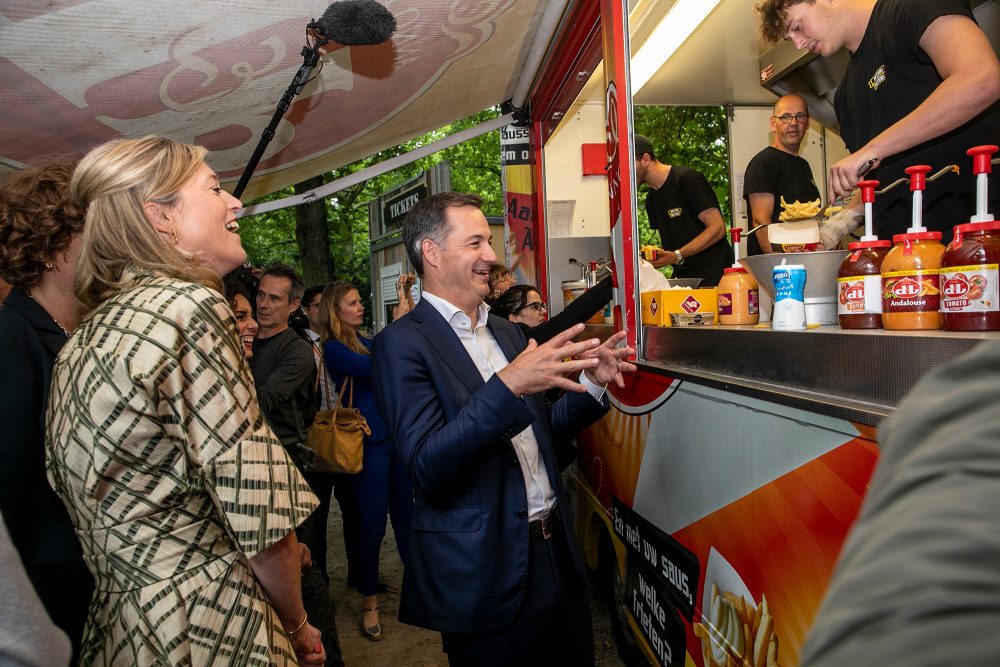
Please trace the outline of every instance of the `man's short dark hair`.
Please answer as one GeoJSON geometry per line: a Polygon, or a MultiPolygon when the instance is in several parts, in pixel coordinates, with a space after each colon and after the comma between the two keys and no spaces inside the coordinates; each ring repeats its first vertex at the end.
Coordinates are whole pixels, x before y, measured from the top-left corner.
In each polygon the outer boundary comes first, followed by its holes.
{"type": "Polygon", "coordinates": [[[430,239],[442,247],[451,229],[447,221],[447,209],[454,207],[473,206],[481,210],[483,199],[478,195],[470,193],[442,192],[431,196],[418,202],[406,215],[402,228],[405,248],[411,264],[418,275],[423,277],[424,269],[421,245],[424,239],[430,239]]]}
{"type": "Polygon", "coordinates": [[[302,299],[304,288],[304,283],[301,277],[294,267],[283,263],[274,263],[265,268],[261,275],[261,281],[265,276],[283,277],[289,279],[291,285],[289,293],[289,302],[302,299]]]}
{"type": "Polygon", "coordinates": [[[657,160],[655,150],[650,139],[644,135],[636,133],[634,136],[634,152],[635,160],[640,160],[644,154],[648,154],[653,161],[657,160]]]}
{"type": "Polygon", "coordinates": [[[318,295],[321,295],[326,286],[324,285],[314,285],[304,290],[302,298],[302,306],[307,307],[314,297],[318,295]]]}

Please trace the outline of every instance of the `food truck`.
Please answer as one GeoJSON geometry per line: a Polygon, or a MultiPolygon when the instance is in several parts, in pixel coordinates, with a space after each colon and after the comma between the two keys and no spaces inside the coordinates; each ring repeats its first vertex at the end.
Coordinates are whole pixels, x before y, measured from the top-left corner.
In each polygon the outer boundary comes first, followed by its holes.
{"type": "MultiPolygon", "coordinates": [[[[755,36],[753,0],[385,0],[398,24],[391,41],[374,45],[329,45],[293,100],[247,189],[247,200],[320,174],[491,106],[505,104],[501,117],[478,131],[504,129],[513,159],[508,176],[507,262],[557,310],[563,305],[563,283],[579,280],[578,260],[612,259],[616,297],[605,324],[589,324],[587,334],[605,337],[622,328],[637,351],[638,372],[627,377],[625,389],[611,388],[612,412],[578,437],[578,460],[568,474],[577,534],[588,565],[598,571],[610,603],[619,647],[625,661],[666,665],[794,665],[878,458],[877,427],[921,376],[995,333],[846,331],[829,324],[798,333],[751,326],[661,326],[643,322],[637,258],[639,250],[632,141],[634,104],[719,105],[727,108],[732,225],[747,228],[741,193],[742,170],[751,156],[768,143],[767,117],[777,91],[806,95],[813,118],[803,149],[825,202],[825,168],[844,154],[830,105],[838,60],[762,49],[755,36]]],[[[227,188],[238,180],[283,89],[297,70],[306,24],[325,9],[287,0],[116,4],[68,1],[51,3],[11,2],[0,9],[0,100],[6,110],[0,126],[0,170],[17,169],[55,155],[78,156],[108,138],[158,133],[206,145],[227,188]]],[[[248,208],[248,215],[334,195],[344,183],[332,182],[313,191],[248,208]]]]}

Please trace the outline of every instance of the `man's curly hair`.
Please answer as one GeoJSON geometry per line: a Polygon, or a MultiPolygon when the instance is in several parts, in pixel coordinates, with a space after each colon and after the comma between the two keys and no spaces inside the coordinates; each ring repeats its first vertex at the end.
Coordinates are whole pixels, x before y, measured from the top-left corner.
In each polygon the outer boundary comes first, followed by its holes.
{"type": "Polygon", "coordinates": [[[70,198],[69,185],[76,161],[59,161],[13,173],[0,188],[0,277],[17,288],[28,290],[37,284],[46,270],[46,263],[53,264],[59,255],[67,250],[74,236],[83,231],[86,209],[70,198]]]}
{"type": "Polygon", "coordinates": [[[754,9],[759,18],[759,28],[761,37],[769,44],[777,43],[783,39],[786,31],[785,13],[790,6],[806,2],[812,5],[815,0],[761,0],[754,9]]]}

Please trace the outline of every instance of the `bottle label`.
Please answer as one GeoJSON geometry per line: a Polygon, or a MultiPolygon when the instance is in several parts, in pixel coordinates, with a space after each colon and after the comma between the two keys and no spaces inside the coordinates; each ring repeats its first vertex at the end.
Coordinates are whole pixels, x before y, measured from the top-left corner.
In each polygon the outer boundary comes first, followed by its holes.
{"type": "Polygon", "coordinates": [[[995,264],[947,267],[941,270],[941,300],[940,309],[942,313],[979,313],[1000,311],[1000,287],[998,279],[1000,265],[995,264]]]}
{"type": "Polygon", "coordinates": [[[937,311],[940,307],[940,274],[938,269],[922,269],[924,270],[890,272],[882,274],[882,313],[926,312],[937,311]]]}
{"type": "Polygon", "coordinates": [[[759,293],[758,289],[751,289],[748,293],[748,310],[751,315],[759,313],[759,293]]]}
{"type": "Polygon", "coordinates": [[[882,296],[881,292],[882,278],[878,274],[869,276],[855,276],[838,278],[838,315],[882,314],[882,296]]]}
{"type": "Polygon", "coordinates": [[[733,293],[730,291],[720,291],[718,294],[718,311],[719,315],[731,315],[733,312],[733,293]]]}

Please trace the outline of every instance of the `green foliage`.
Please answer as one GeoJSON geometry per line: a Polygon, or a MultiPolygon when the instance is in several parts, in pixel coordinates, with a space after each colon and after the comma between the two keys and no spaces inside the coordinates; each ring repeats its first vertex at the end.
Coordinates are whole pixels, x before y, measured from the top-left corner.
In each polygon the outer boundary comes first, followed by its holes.
{"type": "MultiPolygon", "coordinates": [[[[450,161],[452,190],[474,192],[484,197],[484,212],[488,215],[503,215],[500,162],[499,131],[494,131],[419,160],[336,193],[326,199],[329,228],[329,246],[336,278],[353,282],[365,298],[371,293],[370,244],[367,203],[384,192],[444,160],[450,161]]],[[[255,265],[265,265],[275,261],[283,261],[302,268],[295,240],[295,216],[292,208],[247,217],[241,220],[241,236],[251,262],[255,265]]],[[[499,110],[490,109],[416,138],[400,146],[387,150],[324,175],[324,183],[336,180],[496,117],[499,110]]],[[[293,195],[291,187],[258,199],[254,204],[293,195]]],[[[305,276],[308,285],[311,277],[305,276]]]]}
{"type": "MultiPolygon", "coordinates": [[[[725,111],[723,107],[692,107],[636,106],[634,110],[634,121],[635,131],[650,138],[656,150],[658,160],[665,164],[677,164],[687,166],[702,173],[715,190],[720,203],[720,209],[727,226],[731,226],[729,191],[728,153],[725,111]]],[[[650,227],[642,202],[646,186],[640,190],[638,208],[639,234],[643,244],[660,245],[658,233],[650,227]]]]}

